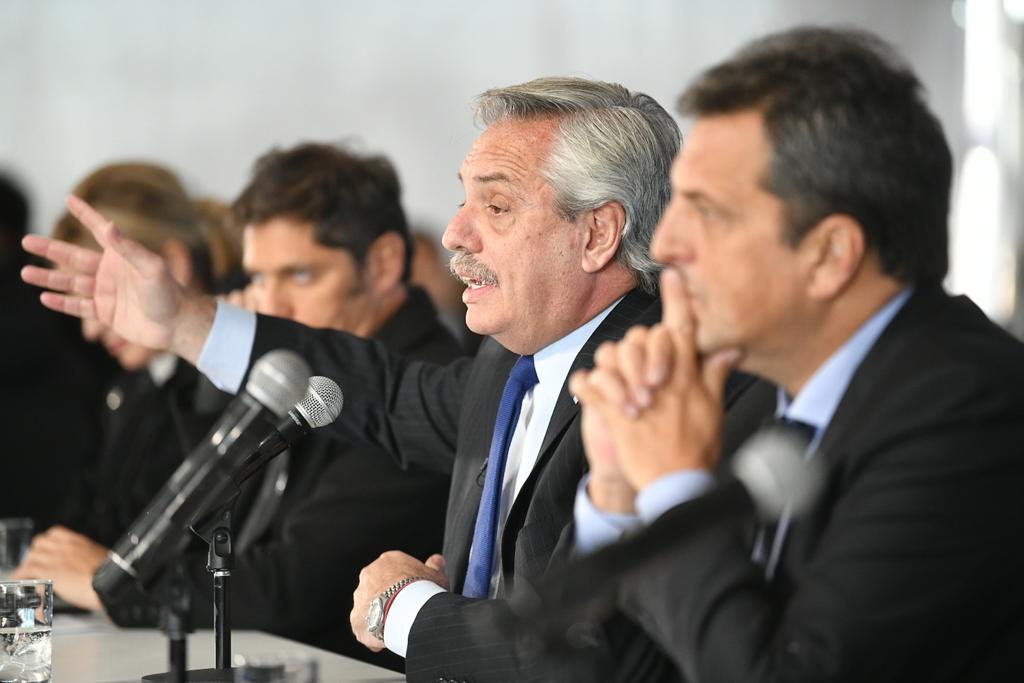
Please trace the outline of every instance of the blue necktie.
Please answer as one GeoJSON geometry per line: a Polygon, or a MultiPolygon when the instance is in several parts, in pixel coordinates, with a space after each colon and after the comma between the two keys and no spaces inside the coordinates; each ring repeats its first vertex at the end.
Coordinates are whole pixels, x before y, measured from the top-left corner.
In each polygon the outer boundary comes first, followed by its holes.
{"type": "Polygon", "coordinates": [[[464,597],[485,598],[489,596],[498,519],[498,513],[508,449],[518,420],[523,397],[538,381],[532,356],[522,356],[512,368],[501,398],[487,461],[487,470],[474,531],[472,551],[463,590],[464,597]]]}

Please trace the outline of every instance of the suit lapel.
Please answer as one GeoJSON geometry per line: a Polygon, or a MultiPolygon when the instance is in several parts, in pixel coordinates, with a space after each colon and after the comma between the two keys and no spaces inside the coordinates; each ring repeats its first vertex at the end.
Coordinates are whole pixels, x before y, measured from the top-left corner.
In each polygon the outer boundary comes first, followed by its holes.
{"type": "Polygon", "coordinates": [[[484,477],[487,458],[502,391],[511,369],[518,357],[491,340],[486,340],[474,362],[474,371],[467,385],[463,411],[460,420],[458,450],[446,518],[445,553],[449,581],[453,590],[460,591],[465,577],[484,477]]]}
{"type": "Polygon", "coordinates": [[[546,463],[552,456],[572,422],[579,415],[580,409],[568,388],[569,377],[577,370],[593,368],[594,362],[593,357],[597,348],[604,342],[621,339],[630,327],[637,324],[651,325],[660,320],[661,312],[660,301],[636,288],[626,295],[623,299],[608,315],[583,346],[577,355],[562,386],[534,467],[512,506],[503,533],[503,538],[509,530],[518,529],[533,496],[533,491],[546,463]]]}

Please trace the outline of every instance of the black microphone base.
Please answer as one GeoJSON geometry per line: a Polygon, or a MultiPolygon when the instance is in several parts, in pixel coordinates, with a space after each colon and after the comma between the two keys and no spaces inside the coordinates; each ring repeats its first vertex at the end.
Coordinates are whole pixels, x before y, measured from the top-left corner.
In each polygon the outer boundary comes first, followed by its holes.
{"type": "MultiPolygon", "coordinates": [[[[234,679],[233,674],[234,669],[221,669],[210,668],[210,669],[192,670],[186,671],[186,680],[190,683],[232,683],[234,679]]],[[[166,683],[172,680],[169,673],[158,673],[143,676],[141,680],[143,683],[152,682],[162,682],[166,683]]]]}

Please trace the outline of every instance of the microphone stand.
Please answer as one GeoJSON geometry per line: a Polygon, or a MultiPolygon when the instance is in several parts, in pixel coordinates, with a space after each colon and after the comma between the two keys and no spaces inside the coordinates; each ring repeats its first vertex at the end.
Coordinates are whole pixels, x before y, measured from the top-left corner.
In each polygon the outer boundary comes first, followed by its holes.
{"type": "Polygon", "coordinates": [[[143,675],[142,682],[197,683],[230,683],[234,680],[231,662],[230,577],[233,564],[233,544],[231,526],[231,512],[237,497],[237,493],[215,512],[189,528],[209,545],[207,567],[213,577],[214,605],[215,668],[186,670],[186,645],[185,636],[190,630],[190,599],[182,561],[175,561],[167,585],[163,607],[165,631],[170,641],[169,673],[143,675]]]}
{"type": "Polygon", "coordinates": [[[186,655],[187,643],[187,634],[193,631],[191,620],[191,599],[184,573],[184,564],[180,560],[174,562],[169,576],[165,583],[163,594],[164,598],[161,607],[161,629],[167,634],[169,645],[168,655],[169,659],[169,672],[166,679],[172,683],[187,683],[187,659],[186,655]]]}
{"type": "Polygon", "coordinates": [[[233,543],[231,529],[231,506],[227,506],[216,519],[212,532],[208,534],[197,532],[209,545],[207,568],[213,575],[214,601],[214,622],[216,653],[216,668],[220,670],[231,670],[231,655],[230,578],[233,565],[233,543]]]}

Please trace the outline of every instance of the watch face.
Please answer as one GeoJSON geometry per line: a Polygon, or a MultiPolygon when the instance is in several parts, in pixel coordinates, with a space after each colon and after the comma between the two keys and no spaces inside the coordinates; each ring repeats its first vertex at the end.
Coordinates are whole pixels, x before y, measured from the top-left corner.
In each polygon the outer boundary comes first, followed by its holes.
{"type": "Polygon", "coordinates": [[[371,603],[368,612],[366,620],[368,627],[371,632],[379,628],[383,619],[383,606],[379,599],[374,599],[371,603]]]}

